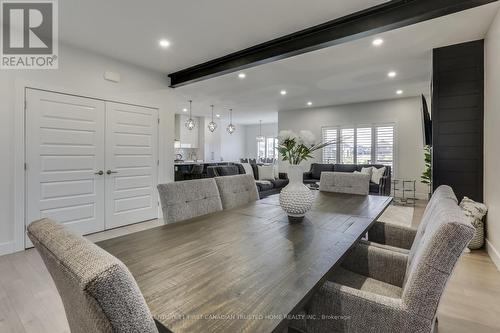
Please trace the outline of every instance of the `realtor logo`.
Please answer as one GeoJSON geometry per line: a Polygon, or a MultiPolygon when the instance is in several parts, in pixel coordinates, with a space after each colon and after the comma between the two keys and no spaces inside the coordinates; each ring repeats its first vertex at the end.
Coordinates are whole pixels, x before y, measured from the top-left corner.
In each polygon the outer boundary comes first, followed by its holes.
{"type": "Polygon", "coordinates": [[[56,0],[52,1],[24,1],[2,0],[1,5],[2,30],[1,37],[1,69],[58,69],[58,45],[57,4],[56,0]]]}

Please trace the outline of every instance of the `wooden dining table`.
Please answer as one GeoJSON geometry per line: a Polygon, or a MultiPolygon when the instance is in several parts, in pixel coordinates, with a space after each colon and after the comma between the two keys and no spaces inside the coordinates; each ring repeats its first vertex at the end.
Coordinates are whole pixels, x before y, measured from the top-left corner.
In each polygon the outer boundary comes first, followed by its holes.
{"type": "Polygon", "coordinates": [[[300,311],[314,293],[325,281],[349,250],[353,247],[388,206],[392,199],[384,196],[366,196],[329,193],[315,191],[315,203],[301,223],[289,223],[286,215],[279,205],[279,195],[273,196],[236,208],[103,241],[97,244],[121,260],[129,269],[137,282],[155,319],[173,332],[260,332],[283,332],[291,316],[300,311]]]}

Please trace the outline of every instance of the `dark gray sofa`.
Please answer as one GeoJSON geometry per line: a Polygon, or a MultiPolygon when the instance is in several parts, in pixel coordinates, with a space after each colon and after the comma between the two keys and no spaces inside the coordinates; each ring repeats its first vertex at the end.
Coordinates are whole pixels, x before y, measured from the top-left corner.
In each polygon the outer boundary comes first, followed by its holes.
{"type": "Polygon", "coordinates": [[[389,196],[391,192],[391,167],[383,165],[377,164],[353,165],[355,164],[326,164],[313,163],[311,166],[310,171],[304,173],[303,179],[305,184],[309,184],[319,182],[322,172],[348,172],[361,171],[362,168],[370,167],[374,167],[379,168],[386,167],[384,175],[380,181],[380,184],[370,183],[369,193],[372,194],[385,195],[389,196]]]}
{"type": "MultiPolygon", "coordinates": [[[[261,199],[273,194],[277,194],[281,192],[281,189],[288,185],[289,181],[286,173],[279,173],[279,179],[273,179],[269,180],[270,184],[256,183],[257,188],[261,199]]],[[[245,174],[245,170],[241,164],[233,164],[235,165],[219,166],[209,166],[207,169],[207,173],[208,177],[217,177],[235,175],[241,174],[245,174]]],[[[259,177],[258,172],[258,168],[256,164],[251,164],[256,181],[259,177]]]]}

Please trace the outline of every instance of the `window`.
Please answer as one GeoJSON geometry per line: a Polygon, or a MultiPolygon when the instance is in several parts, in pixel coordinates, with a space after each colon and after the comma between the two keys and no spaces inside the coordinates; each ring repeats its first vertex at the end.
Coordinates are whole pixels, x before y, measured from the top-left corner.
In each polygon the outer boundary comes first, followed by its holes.
{"type": "Polygon", "coordinates": [[[370,127],[361,127],[356,129],[356,160],[357,164],[370,164],[372,161],[372,135],[373,129],[370,127]]]}
{"type": "Polygon", "coordinates": [[[394,124],[385,124],[383,125],[361,125],[349,127],[325,127],[322,129],[323,141],[335,141],[332,145],[323,148],[323,163],[362,164],[381,164],[390,166],[394,170],[394,124]]]}
{"type": "Polygon", "coordinates": [[[328,142],[332,141],[335,142],[331,145],[327,146],[323,149],[323,163],[335,164],[337,161],[337,150],[338,132],[337,128],[323,128],[322,135],[323,133],[323,142],[328,142]]]}
{"type": "Polygon", "coordinates": [[[277,158],[278,140],[277,138],[266,138],[266,157],[269,158],[277,158]]]}
{"type": "Polygon", "coordinates": [[[278,157],[278,139],[273,137],[267,137],[262,141],[257,141],[257,156],[259,159],[268,158],[277,159],[278,157]]]}
{"type": "Polygon", "coordinates": [[[354,136],[354,132],[355,132],[354,128],[342,128],[340,131],[340,161],[341,164],[355,164],[354,136]]]}
{"type": "Polygon", "coordinates": [[[393,167],[394,161],[394,126],[376,126],[376,163],[386,165],[393,167]]]}

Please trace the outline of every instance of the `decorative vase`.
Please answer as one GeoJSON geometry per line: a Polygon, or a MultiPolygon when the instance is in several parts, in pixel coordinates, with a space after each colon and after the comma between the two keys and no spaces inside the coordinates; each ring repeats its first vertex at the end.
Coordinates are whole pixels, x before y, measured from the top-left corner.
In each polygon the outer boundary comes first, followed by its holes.
{"type": "Polygon", "coordinates": [[[279,198],[280,205],[287,214],[290,222],[301,222],[306,214],[311,208],[314,200],[314,196],[311,190],[307,186],[303,184],[303,168],[299,165],[290,165],[288,174],[289,184],[282,189],[279,198]]]}

